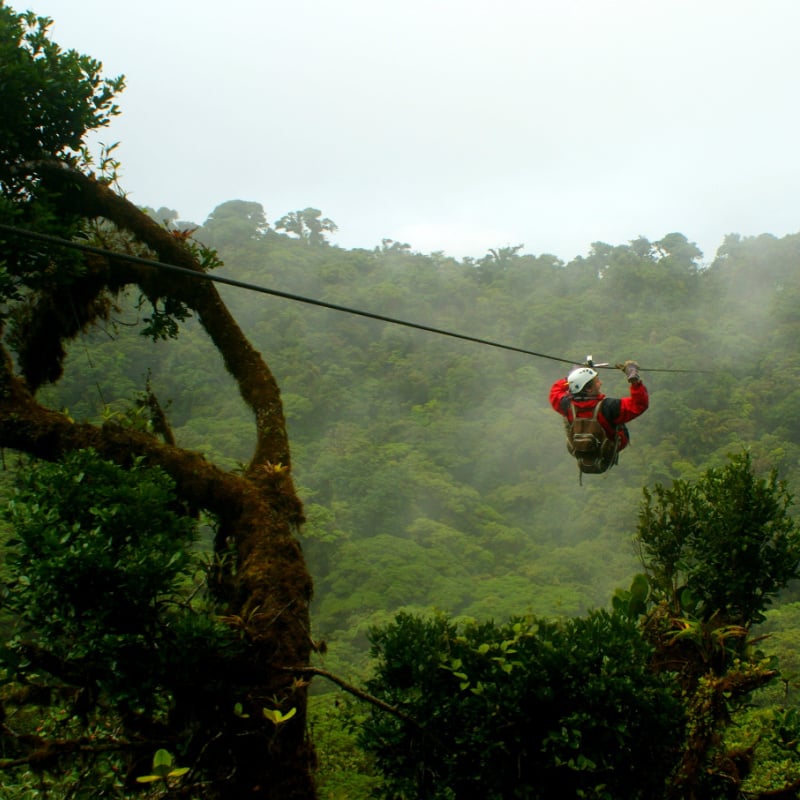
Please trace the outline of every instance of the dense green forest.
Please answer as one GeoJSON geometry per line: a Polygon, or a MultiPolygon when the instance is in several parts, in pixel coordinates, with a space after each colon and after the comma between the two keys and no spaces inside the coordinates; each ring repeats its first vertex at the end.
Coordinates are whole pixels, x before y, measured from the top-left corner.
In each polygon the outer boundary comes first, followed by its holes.
{"type": "MultiPolygon", "coordinates": [[[[328,644],[328,659],[339,668],[337,653],[351,666],[364,649],[364,631],[402,609],[436,608],[468,617],[503,617],[526,610],[545,615],[575,615],[607,604],[614,588],[627,583],[639,562],[632,542],[642,487],[693,477],[746,447],[759,467],[776,467],[792,486],[800,478],[792,399],[797,358],[790,344],[798,321],[796,260],[800,237],[728,238],[710,264],[681,233],[619,245],[593,244],[590,255],[565,264],[548,255],[524,255],[514,248],[465,263],[388,242],[371,251],[312,245],[269,229],[259,204],[232,201],[218,207],[194,237],[217,249],[225,265],[218,274],[263,287],[577,361],[591,353],[598,362],[638,358],[651,398],[651,409],[631,425],[632,442],[613,471],[578,483],[575,465],[565,451],[563,425],[546,403],[549,386],[569,365],[237,288],[221,289],[235,315],[277,375],[287,413],[296,475],[309,519],[302,537],[315,582],[314,626],[328,644]]],[[[74,345],[68,379],[58,390],[59,402],[79,419],[141,391],[148,376],[181,442],[224,464],[247,461],[247,414],[214,353],[189,331],[191,360],[184,348],[177,362],[166,343],[154,361],[149,344],[127,331],[123,314],[113,332],[74,345]]],[[[603,374],[605,391],[612,396],[628,392],[623,374],[611,369],[603,374]]]]}
{"type": "MultiPolygon", "coordinates": [[[[373,249],[345,250],[330,243],[337,224],[312,207],[269,218],[259,202],[224,201],[203,221],[180,221],[179,211],[137,208],[123,196],[112,147],[94,161],[83,139],[120,111],[112,100],[125,81],[101,79],[99,63],[51,43],[47,22],[0,5],[0,53],[13,80],[0,81],[0,281],[0,444],[3,448],[0,688],[0,783],[11,799],[108,797],[287,798],[492,798],[793,798],[800,790],[800,723],[795,688],[800,528],[792,499],[800,480],[795,406],[799,236],[728,237],[709,259],[682,232],[615,245],[599,242],[569,263],[509,245],[463,261],[386,239],[373,249]],[[549,386],[590,353],[597,362],[639,362],[651,408],[631,425],[632,443],[613,470],[581,480],[566,450],[563,423],[547,404],[549,386]]],[[[625,377],[611,367],[602,375],[608,395],[627,392],[625,377]]]]}
{"type": "MultiPolygon", "coordinates": [[[[223,286],[224,298],[278,377],[287,414],[296,476],[308,519],[301,539],[316,586],[311,616],[315,637],[325,641],[320,667],[358,685],[370,675],[369,631],[391,624],[396,614],[443,612],[456,620],[504,620],[523,613],[545,618],[575,618],[605,607],[642,567],[636,536],[643,488],[696,479],[745,451],[759,474],[775,468],[791,488],[799,484],[798,440],[792,401],[798,359],[790,345],[798,322],[797,236],[728,237],[710,262],[679,232],[652,243],[641,238],[619,245],[593,243],[589,256],[568,263],[506,247],[475,261],[421,253],[389,240],[372,250],[347,250],[274,229],[260,204],[236,200],[220,205],[193,237],[216,249],[224,264],[216,274],[270,290],[479,338],[542,354],[541,358],[247,289],[223,286]],[[652,399],[649,411],[631,424],[632,443],[614,470],[579,481],[575,465],[566,452],[562,422],[546,403],[549,385],[589,353],[599,362],[637,358],[652,399]]],[[[51,398],[78,418],[123,412],[146,382],[160,398],[179,442],[232,469],[247,461],[248,412],[233,390],[218,357],[188,321],[179,356],[163,341],[158,358],[129,324],[139,314],[131,297],[107,332],[82,339],[70,350],[68,376],[51,398]]],[[[796,658],[784,643],[796,617],[791,584],[772,620],[784,620],[771,642],[789,670],[796,658]]],[[[603,374],[605,391],[612,396],[628,391],[623,373],[610,369],[603,374]]],[[[198,226],[176,221],[176,211],[149,211],[178,230],[198,226]]],[[[315,682],[314,693],[334,693],[335,685],[315,682]]],[[[307,209],[312,224],[320,213],[307,209]]]]}

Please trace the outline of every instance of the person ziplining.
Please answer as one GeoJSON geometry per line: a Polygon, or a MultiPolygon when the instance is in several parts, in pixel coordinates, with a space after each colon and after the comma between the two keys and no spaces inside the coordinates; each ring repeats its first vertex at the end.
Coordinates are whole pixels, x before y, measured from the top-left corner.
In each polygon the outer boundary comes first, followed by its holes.
{"type": "Polygon", "coordinates": [[[549,401],[553,409],[563,417],[566,431],[568,452],[577,460],[580,478],[585,473],[596,474],[605,472],[617,463],[620,451],[626,448],[631,440],[626,424],[646,411],[649,405],[649,394],[640,377],[638,363],[630,360],[619,366],[625,373],[630,388],[628,397],[618,398],[607,397],[601,390],[602,382],[589,357],[586,364],[575,368],[566,377],[558,379],[550,388],[549,401]]]}

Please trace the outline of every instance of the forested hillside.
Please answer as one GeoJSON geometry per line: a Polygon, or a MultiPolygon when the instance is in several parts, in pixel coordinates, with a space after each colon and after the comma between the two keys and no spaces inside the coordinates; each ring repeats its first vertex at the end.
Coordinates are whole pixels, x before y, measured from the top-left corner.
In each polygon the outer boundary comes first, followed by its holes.
{"type": "MultiPolygon", "coordinates": [[[[525,254],[522,247],[500,248],[475,261],[414,252],[404,244],[385,240],[376,250],[347,251],[310,237],[288,235],[271,228],[260,205],[232,200],[218,207],[194,237],[217,250],[225,265],[217,274],[259,286],[509,345],[553,357],[535,357],[239,288],[221,286],[222,295],[277,377],[286,408],[295,474],[309,519],[302,538],[315,583],[314,634],[328,642],[327,666],[348,673],[365,657],[367,627],[390,620],[398,609],[441,609],[456,615],[498,619],[529,610],[539,615],[576,615],[607,604],[615,587],[626,585],[640,566],[632,542],[643,487],[693,477],[747,448],[757,468],[775,466],[792,487],[800,484],[798,416],[793,403],[799,361],[793,343],[798,324],[800,237],[727,238],[711,261],[679,232],[652,243],[640,237],[624,244],[593,243],[588,256],[564,263],[552,256],[525,254]],[[599,362],[637,358],[651,396],[651,410],[631,424],[632,443],[611,472],[579,482],[575,465],[565,451],[563,424],[546,403],[550,383],[589,353],[599,362]]],[[[77,342],[71,353],[70,382],[58,387],[59,401],[75,418],[93,417],[143,388],[148,375],[181,444],[227,466],[247,460],[249,413],[236,395],[217,355],[198,335],[177,359],[166,342],[157,364],[142,337],[126,334],[125,322],[135,315],[132,299],[110,336],[77,342]]],[[[602,372],[607,395],[628,392],[621,371],[602,372]]],[[[155,217],[177,216],[161,208],[155,217]]]]}

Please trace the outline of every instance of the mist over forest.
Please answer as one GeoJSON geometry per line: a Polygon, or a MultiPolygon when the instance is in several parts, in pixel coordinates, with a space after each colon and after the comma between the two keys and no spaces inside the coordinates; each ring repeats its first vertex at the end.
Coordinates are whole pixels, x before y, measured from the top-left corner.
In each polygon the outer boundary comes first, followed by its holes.
{"type": "MultiPolygon", "coordinates": [[[[589,255],[564,263],[553,256],[526,254],[522,246],[498,248],[480,259],[457,260],[388,240],[373,250],[344,250],[300,227],[296,236],[275,230],[259,204],[235,200],[220,204],[193,236],[217,250],[225,265],[216,274],[263,287],[549,355],[536,357],[220,284],[220,291],[241,326],[277,376],[287,414],[295,477],[308,519],[301,536],[316,588],[312,617],[316,635],[328,642],[327,664],[347,672],[364,658],[368,627],[388,621],[399,610],[444,610],[457,616],[502,619],[519,612],[568,617],[606,606],[615,588],[627,584],[641,566],[633,542],[643,488],[695,477],[746,448],[761,471],[776,467],[792,488],[800,485],[796,405],[798,304],[800,236],[727,237],[711,261],[681,233],[669,233],[654,243],[640,237],[622,244],[593,243],[589,255]],[[566,452],[563,424],[547,403],[549,385],[590,353],[598,363],[637,359],[651,397],[650,410],[630,425],[632,443],[609,473],[579,480],[575,463],[566,452]]],[[[168,341],[159,343],[160,358],[153,362],[151,345],[124,326],[140,313],[132,298],[110,336],[76,342],[57,399],[76,419],[97,417],[98,409],[142,388],[148,375],[181,444],[228,468],[246,462],[251,421],[216,352],[189,322],[179,357],[168,341]]],[[[628,393],[623,373],[609,368],[601,373],[606,395],[628,393]]],[[[175,225],[176,213],[162,209],[152,214],[175,225]]]]}

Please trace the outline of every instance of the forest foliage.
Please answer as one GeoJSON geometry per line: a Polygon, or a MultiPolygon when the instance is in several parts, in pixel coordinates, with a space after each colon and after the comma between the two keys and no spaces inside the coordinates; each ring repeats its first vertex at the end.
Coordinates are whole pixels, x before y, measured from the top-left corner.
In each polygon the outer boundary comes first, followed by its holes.
{"type": "MultiPolygon", "coordinates": [[[[666,599],[682,580],[716,588],[714,598],[685,591],[674,615],[701,619],[692,647],[710,648],[724,626],[749,626],[768,618],[772,601],[791,614],[795,546],[784,536],[785,551],[747,537],[774,516],[777,534],[790,532],[791,487],[798,484],[798,442],[790,400],[797,358],[788,346],[797,324],[795,262],[800,236],[727,237],[710,263],[681,233],[651,243],[639,237],[624,245],[593,244],[588,255],[569,262],[500,249],[481,259],[457,261],[441,253],[423,254],[388,239],[373,250],[346,250],[278,232],[252,203],[232,201],[219,207],[193,235],[219,251],[221,274],[260,287],[527,349],[553,358],[539,358],[258,292],[225,288],[225,298],[277,374],[287,414],[295,472],[308,515],[302,542],[316,586],[312,615],[315,634],[327,642],[321,666],[356,682],[369,681],[373,667],[366,654],[392,626],[438,613],[455,625],[503,624],[509,619],[547,620],[594,619],[643,566],[651,568],[652,597],[666,599]],[[588,354],[612,363],[636,357],[651,395],[651,409],[630,425],[632,443],[611,472],[580,483],[566,450],[562,422],[546,405],[549,384],[588,354]],[[710,536],[699,535],[696,525],[657,543],[637,534],[641,520],[669,517],[677,512],[704,516],[710,536]],[[731,595],[746,605],[721,622],[712,612],[731,595]],[[677,548],[674,561],[658,550],[659,573],[648,547],[677,548]],[[736,521],[752,511],[758,518],[750,532],[736,521]],[[735,486],[730,505],[720,502],[731,480],[735,486]],[[235,218],[235,242],[224,234],[235,218]],[[772,588],[757,583],[767,574],[772,588]]],[[[165,345],[159,359],[119,324],[112,343],[89,338],[71,353],[75,378],[59,387],[58,400],[75,415],[91,415],[140,390],[146,377],[169,406],[168,414],[180,442],[229,467],[246,457],[238,432],[246,429],[246,413],[208,349],[194,334],[190,319],[182,336],[191,343],[192,357],[175,358],[165,345]]],[[[741,679],[744,693],[772,682],[776,673],[764,665],[741,679]]],[[[626,392],[625,376],[612,370],[602,377],[611,396],[626,392]]],[[[708,692],[731,692],[728,660],[708,692]]],[[[791,780],[792,757],[775,773],[791,780]]],[[[583,770],[587,791],[603,784],[583,770]]]]}
{"type": "MultiPolygon", "coordinates": [[[[469,617],[503,617],[526,610],[545,615],[575,615],[605,605],[616,587],[627,583],[640,564],[633,539],[642,487],[696,479],[710,466],[723,466],[730,454],[748,450],[757,469],[777,469],[791,488],[798,479],[798,436],[790,414],[797,357],[788,345],[797,324],[795,263],[800,237],[727,238],[710,264],[680,233],[652,243],[639,238],[625,245],[593,244],[588,255],[565,264],[553,257],[515,253],[459,262],[438,253],[425,255],[388,241],[371,251],[312,246],[253,221],[248,236],[241,235],[251,209],[235,200],[226,212],[216,210],[194,236],[216,247],[225,264],[220,274],[267,288],[470,335],[578,362],[591,353],[598,362],[637,358],[652,399],[649,411],[630,425],[632,442],[612,472],[578,485],[576,468],[566,454],[562,421],[546,406],[549,384],[569,369],[569,364],[524,355],[258,293],[224,288],[226,299],[277,375],[286,409],[297,477],[309,519],[303,542],[316,581],[315,628],[336,648],[363,638],[364,628],[396,610],[431,607],[469,617]],[[238,207],[237,240],[228,250],[221,224],[238,207]]],[[[117,327],[114,341],[92,343],[91,364],[82,346],[73,349],[74,376],[59,388],[59,401],[79,419],[141,390],[146,376],[169,407],[170,422],[181,441],[223,464],[248,457],[238,432],[247,426],[246,410],[227,386],[222,368],[187,325],[191,355],[150,357],[150,346],[117,327]]],[[[605,391],[613,397],[628,390],[621,372],[603,374],[605,391]]]]}

